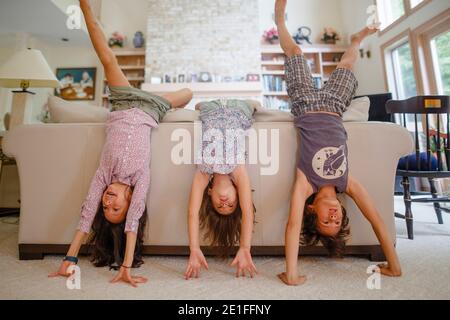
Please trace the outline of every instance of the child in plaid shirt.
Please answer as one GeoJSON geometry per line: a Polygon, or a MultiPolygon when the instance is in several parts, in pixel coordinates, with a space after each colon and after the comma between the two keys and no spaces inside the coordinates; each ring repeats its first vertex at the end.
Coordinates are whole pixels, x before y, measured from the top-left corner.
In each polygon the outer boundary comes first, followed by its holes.
{"type": "Polygon", "coordinates": [[[357,88],[357,81],[352,71],[358,56],[361,42],[368,36],[376,32],[380,24],[373,25],[352,36],[351,44],[328,81],[321,90],[315,88],[309,67],[300,47],[296,44],[290,35],[285,24],[285,13],[287,0],[277,0],[275,6],[276,21],[283,50],[287,57],[286,66],[286,76],[289,96],[292,104],[292,112],[295,117],[295,124],[300,134],[299,157],[295,182],[291,199],[290,213],[286,229],[286,271],[278,276],[286,285],[299,285],[305,281],[306,277],[298,275],[297,265],[300,241],[306,245],[314,245],[320,241],[328,250],[332,256],[342,256],[349,233],[348,218],[345,209],[337,198],[337,193],[345,193],[353,199],[363,214],[371,224],[379,240],[387,259],[387,264],[379,265],[381,274],[389,276],[401,276],[401,267],[394,246],[394,242],[368,193],[361,184],[349,175],[348,166],[347,134],[343,125],[342,115],[350,104],[357,88]]]}

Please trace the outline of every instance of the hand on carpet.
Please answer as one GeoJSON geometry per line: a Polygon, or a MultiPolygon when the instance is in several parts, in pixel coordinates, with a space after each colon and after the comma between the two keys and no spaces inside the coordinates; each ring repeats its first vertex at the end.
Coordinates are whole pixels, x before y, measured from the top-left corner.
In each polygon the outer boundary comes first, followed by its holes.
{"type": "Polygon", "coordinates": [[[379,272],[383,275],[391,277],[400,277],[401,275],[401,271],[393,270],[394,269],[390,267],[389,264],[385,263],[384,264],[380,264],[378,265],[379,269],[379,272]]]}
{"type": "Polygon", "coordinates": [[[247,277],[247,271],[252,279],[257,273],[257,269],[252,260],[251,254],[249,249],[239,249],[239,250],[235,258],[231,264],[232,267],[236,267],[237,269],[236,273],[236,277],[247,277]]]}
{"type": "Polygon", "coordinates": [[[110,282],[112,283],[123,282],[128,283],[134,287],[137,287],[138,282],[139,283],[145,283],[149,280],[147,278],[139,276],[131,276],[130,268],[121,267],[117,276],[113,278],[110,282]]]}
{"type": "Polygon", "coordinates": [[[184,275],[186,280],[188,280],[192,278],[198,278],[200,273],[201,268],[204,267],[207,271],[208,269],[208,265],[204,256],[201,250],[197,249],[198,250],[191,250],[189,261],[184,275]]]}
{"type": "Polygon", "coordinates": [[[61,276],[66,277],[72,276],[73,272],[70,273],[66,271],[71,265],[75,265],[75,263],[73,262],[67,261],[63,261],[60,266],[57,272],[52,273],[47,276],[50,278],[57,277],[61,276]]]}

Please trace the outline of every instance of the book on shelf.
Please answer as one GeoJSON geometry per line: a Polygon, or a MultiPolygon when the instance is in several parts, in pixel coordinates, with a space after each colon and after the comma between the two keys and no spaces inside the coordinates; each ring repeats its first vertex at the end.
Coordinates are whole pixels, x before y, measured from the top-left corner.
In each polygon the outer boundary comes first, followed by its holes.
{"type": "Polygon", "coordinates": [[[265,91],[274,92],[281,92],[286,91],[287,85],[286,87],[286,82],[283,78],[282,76],[267,75],[263,75],[263,83],[264,89],[265,91]]]}
{"type": "MultiPolygon", "coordinates": [[[[264,91],[271,92],[286,92],[287,90],[287,86],[286,82],[283,78],[283,76],[269,75],[263,75],[263,81],[264,91]]],[[[313,77],[314,85],[317,89],[321,89],[323,85],[321,77],[313,77]]]]}
{"type": "Polygon", "coordinates": [[[290,105],[288,100],[282,99],[275,97],[264,97],[263,102],[264,107],[268,109],[275,110],[290,111],[290,105]]]}

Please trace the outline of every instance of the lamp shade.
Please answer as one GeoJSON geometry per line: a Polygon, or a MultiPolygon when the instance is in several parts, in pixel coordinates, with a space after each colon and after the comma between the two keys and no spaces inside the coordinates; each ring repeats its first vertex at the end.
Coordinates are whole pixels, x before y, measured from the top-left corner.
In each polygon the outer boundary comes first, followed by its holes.
{"type": "Polygon", "coordinates": [[[40,88],[54,88],[59,87],[59,82],[51,70],[41,51],[33,49],[25,49],[27,50],[20,51],[16,53],[0,67],[0,87],[9,88],[17,88],[21,87],[21,83],[25,81],[29,83],[29,87],[40,88]]]}

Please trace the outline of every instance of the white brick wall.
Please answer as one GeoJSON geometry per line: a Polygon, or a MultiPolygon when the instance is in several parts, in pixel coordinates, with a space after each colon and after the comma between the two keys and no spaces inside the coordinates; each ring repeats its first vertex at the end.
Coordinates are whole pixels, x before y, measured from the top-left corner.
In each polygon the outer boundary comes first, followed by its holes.
{"type": "Polygon", "coordinates": [[[260,40],[258,0],[149,0],[149,15],[147,33],[146,82],[150,82],[151,76],[162,77],[166,74],[173,76],[179,74],[199,73],[205,71],[217,76],[224,77],[246,76],[248,73],[260,73],[260,40]]]}

